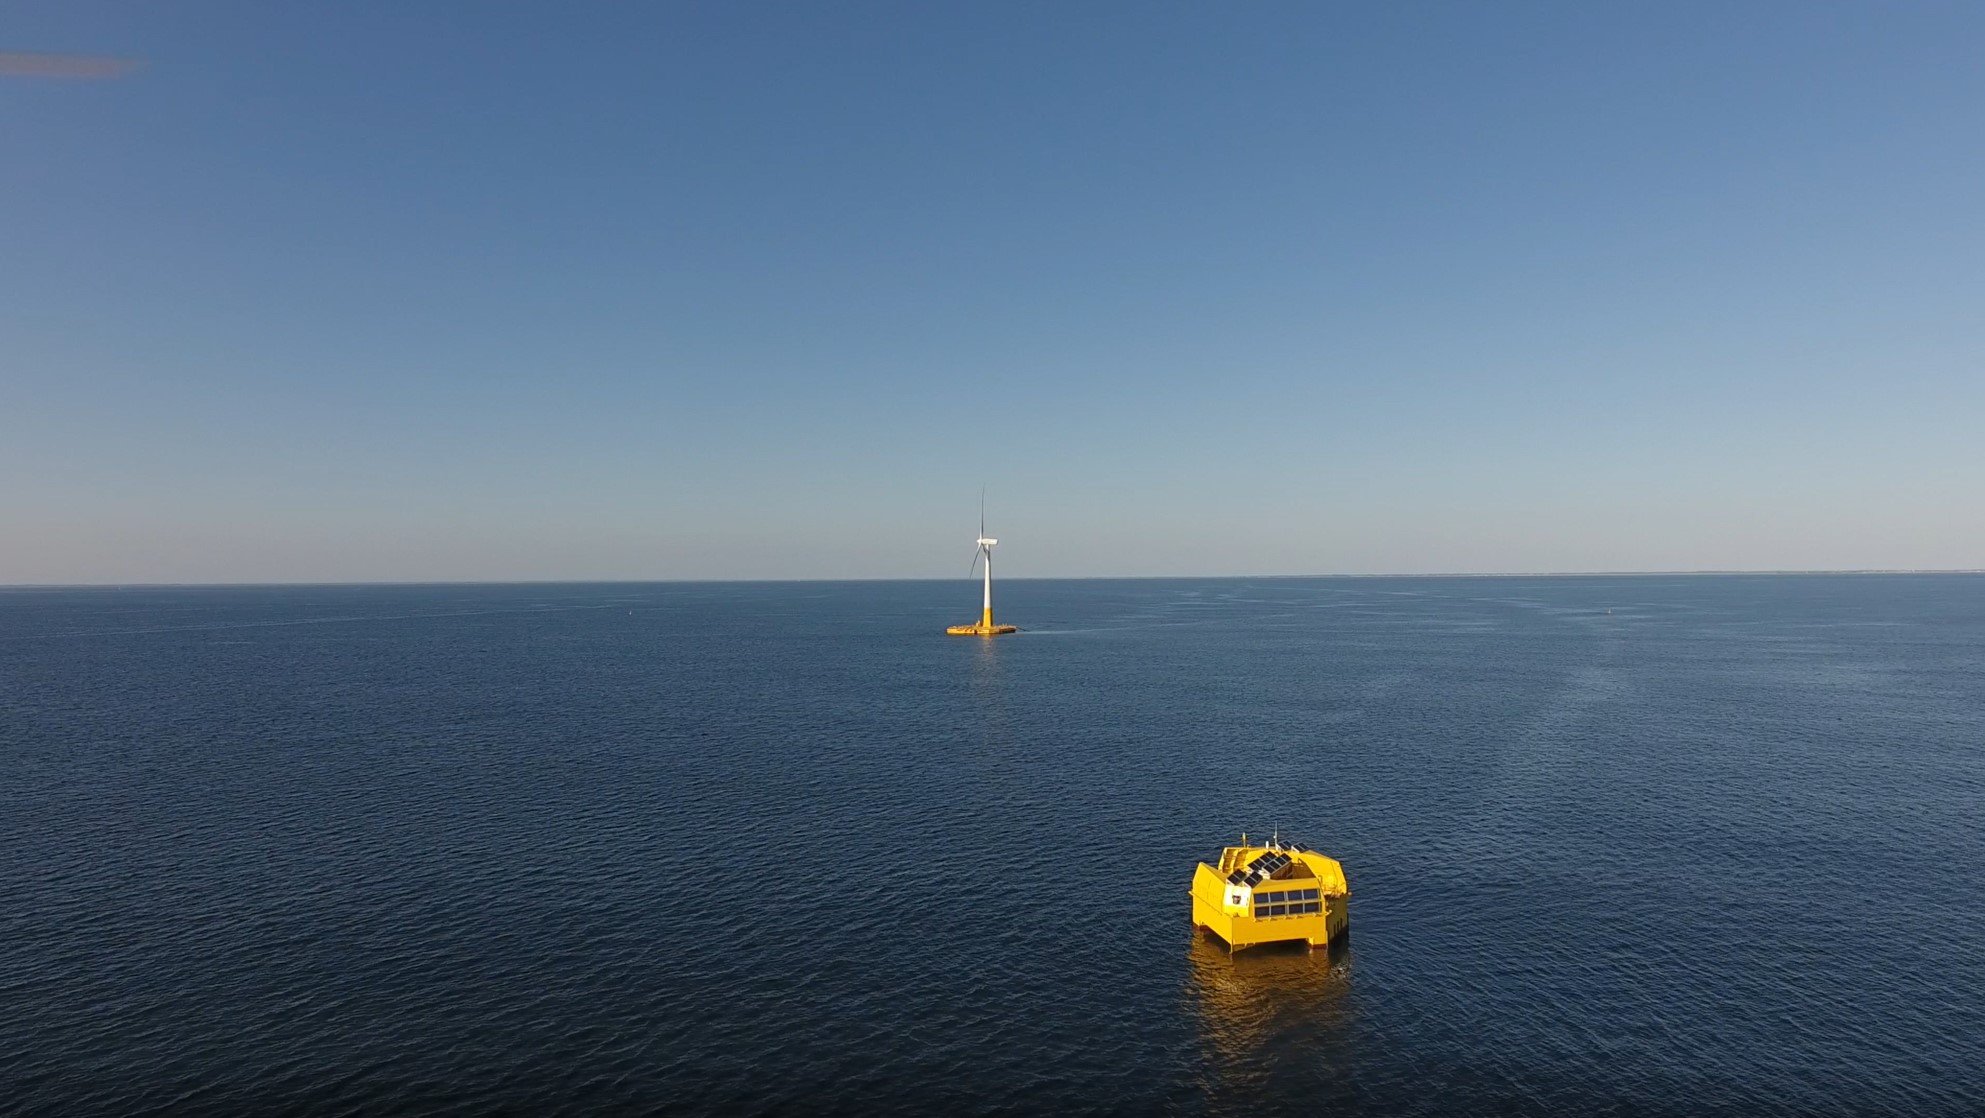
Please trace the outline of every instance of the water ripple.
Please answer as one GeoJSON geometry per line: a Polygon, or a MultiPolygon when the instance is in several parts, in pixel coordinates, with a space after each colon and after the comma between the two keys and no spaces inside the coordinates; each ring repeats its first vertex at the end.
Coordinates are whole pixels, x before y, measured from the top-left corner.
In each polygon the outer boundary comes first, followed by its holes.
{"type": "Polygon", "coordinates": [[[647,1112],[1273,1113],[1972,1114],[1985,1112],[1985,896],[1969,877],[1983,863],[1985,578],[1861,577],[1013,583],[1005,608],[1029,631],[1000,642],[943,639],[958,587],[941,584],[311,588],[0,593],[0,1006],[0,1112],[28,1114],[647,1112]],[[1226,952],[1187,926],[1190,865],[1240,831],[1282,826],[1344,858],[1355,892],[1351,942],[1333,952],[1226,952]]]}

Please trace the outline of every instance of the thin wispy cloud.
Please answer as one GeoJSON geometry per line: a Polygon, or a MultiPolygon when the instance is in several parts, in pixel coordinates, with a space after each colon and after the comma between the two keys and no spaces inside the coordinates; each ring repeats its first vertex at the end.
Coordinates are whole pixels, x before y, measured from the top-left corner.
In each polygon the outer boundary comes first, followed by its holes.
{"type": "Polygon", "coordinates": [[[141,66],[140,60],[110,56],[23,52],[0,52],[0,77],[13,77],[82,80],[102,80],[120,78],[141,66]]]}

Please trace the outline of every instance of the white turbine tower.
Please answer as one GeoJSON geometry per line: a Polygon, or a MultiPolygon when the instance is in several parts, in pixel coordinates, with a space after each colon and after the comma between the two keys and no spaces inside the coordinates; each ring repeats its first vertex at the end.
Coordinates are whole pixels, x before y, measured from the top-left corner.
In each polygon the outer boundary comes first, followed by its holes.
{"type": "Polygon", "coordinates": [[[975,565],[983,559],[983,593],[981,626],[992,627],[992,591],[991,566],[996,539],[985,536],[984,516],[982,507],[979,537],[976,541],[978,549],[974,557],[975,565]]]}
{"type": "Polygon", "coordinates": [[[947,633],[954,635],[998,635],[1017,631],[1015,626],[995,624],[993,615],[991,570],[992,552],[998,541],[994,538],[988,537],[985,530],[984,495],[982,490],[980,527],[971,569],[976,569],[982,560],[984,565],[982,611],[981,619],[977,625],[948,626],[947,633]]]}

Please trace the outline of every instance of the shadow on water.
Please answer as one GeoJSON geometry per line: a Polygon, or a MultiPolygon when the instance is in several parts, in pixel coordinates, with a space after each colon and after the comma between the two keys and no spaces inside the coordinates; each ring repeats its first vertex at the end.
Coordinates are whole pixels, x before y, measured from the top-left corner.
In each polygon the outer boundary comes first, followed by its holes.
{"type": "Polygon", "coordinates": [[[1188,953],[1187,1002],[1197,1023],[1205,1092],[1216,1113],[1251,1099],[1254,1106],[1267,1096],[1309,1096],[1315,1085],[1332,1079],[1332,1070],[1347,1065],[1354,1013],[1351,995],[1352,957],[1348,936],[1326,949],[1312,950],[1301,944],[1263,945],[1232,954],[1217,938],[1199,932],[1192,937],[1188,953]]]}

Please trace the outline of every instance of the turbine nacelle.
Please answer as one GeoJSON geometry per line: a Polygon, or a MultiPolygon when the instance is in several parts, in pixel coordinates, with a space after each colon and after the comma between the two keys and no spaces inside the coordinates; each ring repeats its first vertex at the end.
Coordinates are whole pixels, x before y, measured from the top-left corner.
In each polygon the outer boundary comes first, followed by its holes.
{"type": "Polygon", "coordinates": [[[975,542],[982,547],[991,547],[997,545],[997,539],[981,537],[975,542]]]}

